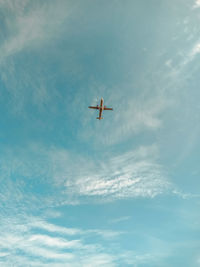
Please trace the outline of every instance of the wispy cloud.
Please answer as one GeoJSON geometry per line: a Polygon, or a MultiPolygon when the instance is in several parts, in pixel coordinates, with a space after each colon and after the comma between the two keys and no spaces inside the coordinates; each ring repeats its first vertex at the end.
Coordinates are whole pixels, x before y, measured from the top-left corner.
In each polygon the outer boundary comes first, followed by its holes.
{"type": "MultiPolygon", "coordinates": [[[[160,165],[155,162],[155,155],[156,151],[154,146],[152,147],[142,147],[135,151],[110,159],[96,167],[96,169],[86,175],[79,175],[74,179],[68,179],[65,183],[67,194],[73,194],[81,196],[94,197],[98,197],[103,201],[108,201],[120,198],[141,197],[153,197],[166,191],[170,186],[170,185],[165,176],[164,171],[160,165]]],[[[59,177],[55,178],[59,180],[59,177]]]]}
{"type": "Polygon", "coordinates": [[[109,221],[109,223],[115,223],[113,224],[123,222],[126,221],[127,221],[132,217],[128,216],[124,216],[122,217],[116,218],[109,221]]]}
{"type": "Polygon", "coordinates": [[[190,56],[191,61],[195,56],[196,55],[200,53],[200,42],[196,43],[198,44],[195,44],[192,50],[190,56]]]}
{"type": "MultiPolygon", "coordinates": [[[[178,64],[174,67],[172,65],[173,60],[169,60],[170,64],[166,63],[171,70],[170,74],[171,76],[177,78],[174,80],[175,82],[180,80],[179,76],[182,77],[183,82],[185,80],[184,77],[181,76],[190,63],[192,63],[196,58],[200,52],[200,40],[198,39],[194,42],[192,42],[192,43],[185,51],[181,53],[181,52],[178,53],[181,58],[181,59],[178,64]]],[[[191,75],[190,72],[189,75],[191,75]]]]}
{"type": "Polygon", "coordinates": [[[174,194],[184,199],[187,199],[200,198],[200,194],[196,194],[186,193],[176,189],[175,189],[171,192],[174,194]]]}
{"type": "Polygon", "coordinates": [[[85,159],[79,156],[71,154],[67,151],[54,148],[47,149],[37,146],[37,149],[31,148],[28,153],[22,150],[17,152],[17,157],[9,153],[4,153],[4,159],[1,164],[2,184],[2,189],[0,192],[2,199],[8,203],[13,200],[13,205],[31,202],[31,206],[38,205],[39,201],[44,207],[67,204],[78,204],[81,202],[86,202],[95,201],[99,202],[112,201],[123,198],[147,197],[151,198],[168,191],[171,186],[164,169],[157,161],[158,153],[158,148],[154,145],[153,146],[141,147],[137,149],[118,156],[112,156],[108,155],[103,159],[96,162],[89,158],[85,159]],[[50,195],[45,193],[35,196],[34,192],[39,186],[44,187],[50,191],[53,190],[54,194],[50,195]],[[29,191],[28,195],[24,193],[29,191]],[[30,185],[32,185],[30,193],[30,185]]]}
{"type": "Polygon", "coordinates": [[[133,134],[138,134],[139,132],[151,130],[152,131],[159,129],[162,125],[162,121],[160,116],[167,106],[168,104],[166,100],[162,97],[156,96],[158,97],[149,98],[145,100],[143,99],[137,99],[128,101],[125,106],[120,108],[117,112],[115,119],[115,123],[118,123],[116,128],[114,124],[115,130],[115,134],[109,139],[109,143],[113,143],[121,139],[123,136],[128,137],[133,134]],[[120,121],[120,128],[119,126],[120,121]]]}
{"type": "Polygon", "coordinates": [[[80,240],[77,240],[67,241],[60,238],[51,237],[46,235],[36,234],[37,235],[32,235],[29,240],[32,242],[37,244],[37,243],[45,245],[51,247],[66,248],[74,248],[72,249],[79,248],[81,245],[80,240]]]}
{"type": "MultiPolygon", "coordinates": [[[[49,233],[53,233],[66,236],[81,236],[79,235],[86,236],[95,235],[100,236],[107,239],[111,239],[118,236],[118,235],[122,234],[121,232],[117,232],[109,230],[102,230],[98,229],[88,230],[83,230],[75,228],[69,228],[55,225],[47,222],[43,220],[32,220],[34,221],[29,224],[29,227],[32,227],[32,229],[42,229],[49,233]]],[[[77,242],[79,242],[79,240],[74,240],[77,242]]]]}
{"type": "MultiPolygon", "coordinates": [[[[66,6],[62,0],[60,5],[56,5],[52,2],[43,4],[34,3],[28,0],[22,1],[16,1],[16,4],[12,1],[4,1],[0,2],[3,11],[7,12],[9,11],[12,15],[12,21],[13,25],[6,25],[11,28],[10,30],[10,35],[1,46],[1,51],[2,51],[0,59],[1,61],[7,57],[15,54],[22,51],[24,48],[33,47],[36,45],[41,44],[45,41],[49,41],[52,37],[60,33],[59,28],[68,16],[71,8],[68,4],[66,6]]],[[[8,12],[7,16],[10,14],[8,12]]]]}
{"type": "Polygon", "coordinates": [[[104,239],[104,230],[89,230],[75,229],[71,228],[71,232],[69,232],[68,228],[58,226],[54,224],[50,224],[46,221],[41,220],[40,218],[34,217],[31,218],[18,216],[18,218],[10,218],[9,221],[4,219],[1,220],[0,247],[1,251],[0,256],[0,262],[6,266],[5,264],[12,261],[16,263],[20,258],[20,264],[27,262],[28,264],[32,263],[32,257],[34,257],[34,261],[37,261],[40,266],[44,266],[41,264],[50,264],[47,266],[53,266],[56,264],[61,264],[58,266],[79,266],[76,264],[80,264],[83,266],[101,266],[104,262],[108,266],[115,266],[114,261],[115,263],[116,257],[112,253],[108,253],[99,243],[91,242],[91,241],[87,243],[83,237],[86,236],[92,240],[100,231],[104,239]],[[56,229],[57,231],[52,236],[52,231],[47,231],[49,230],[56,229]],[[44,227],[47,230],[44,234],[44,227]],[[35,227],[37,224],[37,230],[35,227]],[[51,227],[46,227],[48,225],[51,227]]]}
{"type": "MultiPolygon", "coordinates": [[[[48,110],[55,108],[56,104],[50,105],[51,101],[59,98],[60,94],[55,85],[55,80],[56,72],[50,73],[51,67],[51,63],[60,60],[60,64],[63,65],[63,58],[71,56],[70,52],[64,55],[60,51],[56,45],[66,37],[66,31],[71,13],[74,14],[78,3],[60,0],[59,3],[52,1],[45,2],[25,0],[17,1],[8,0],[0,2],[1,13],[3,14],[1,24],[7,34],[0,33],[0,48],[1,52],[0,59],[0,79],[3,85],[2,93],[8,96],[8,100],[4,102],[8,107],[7,112],[23,118],[27,116],[28,106],[32,105],[41,111],[45,111],[48,103],[48,110]],[[48,83],[49,79],[52,82],[48,83]]],[[[64,65],[68,66],[69,62],[64,65]]],[[[44,122],[40,124],[45,125],[44,122]]]]}
{"type": "Polygon", "coordinates": [[[81,233],[80,229],[70,228],[63,227],[48,223],[42,220],[33,220],[35,221],[31,222],[30,226],[34,228],[39,228],[45,230],[49,232],[55,233],[59,233],[63,235],[67,235],[71,236],[72,235],[76,235],[81,234],[81,233]]]}

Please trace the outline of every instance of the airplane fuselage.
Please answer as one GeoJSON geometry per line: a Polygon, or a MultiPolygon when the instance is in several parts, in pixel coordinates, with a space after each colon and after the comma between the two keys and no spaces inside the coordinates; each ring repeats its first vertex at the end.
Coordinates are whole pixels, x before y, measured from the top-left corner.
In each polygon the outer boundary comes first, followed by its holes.
{"type": "Polygon", "coordinates": [[[102,113],[104,109],[103,102],[104,104],[104,102],[103,98],[101,98],[99,110],[99,115],[98,119],[101,120],[102,118],[102,113]]]}

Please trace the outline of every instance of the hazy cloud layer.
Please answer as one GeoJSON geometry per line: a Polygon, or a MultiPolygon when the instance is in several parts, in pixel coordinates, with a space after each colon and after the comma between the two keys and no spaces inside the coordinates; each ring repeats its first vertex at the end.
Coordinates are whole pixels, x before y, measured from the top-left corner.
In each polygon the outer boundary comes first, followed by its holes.
{"type": "Polygon", "coordinates": [[[2,8],[2,12],[6,12],[9,10],[12,20],[9,21],[5,20],[4,23],[8,30],[9,35],[7,39],[1,45],[1,51],[2,51],[0,59],[2,61],[8,57],[20,52],[27,48],[31,48],[45,43],[47,46],[46,42],[51,40],[51,38],[56,38],[60,33],[60,27],[66,19],[71,11],[71,7],[68,3],[64,3],[64,1],[60,1],[60,5],[55,5],[54,2],[46,3],[40,3],[37,1],[33,2],[29,0],[19,1],[12,1],[9,0],[5,1],[1,1],[0,4],[2,8]]]}
{"type": "Polygon", "coordinates": [[[15,199],[15,204],[26,201],[35,203],[36,207],[40,200],[44,205],[75,204],[87,202],[92,198],[97,201],[104,202],[122,198],[145,197],[154,197],[160,194],[167,193],[171,186],[164,169],[157,161],[158,151],[156,146],[142,147],[118,156],[111,156],[107,155],[105,159],[101,160],[96,163],[90,158],[85,159],[75,154],[65,150],[60,150],[56,148],[46,149],[37,145],[32,145],[29,149],[29,155],[27,158],[27,150],[16,149],[16,156],[11,152],[5,153],[4,160],[1,161],[1,181],[2,179],[1,195],[2,199],[11,201],[15,199]],[[41,186],[47,189],[41,194],[34,195],[30,190],[36,190],[41,186]],[[47,190],[54,191],[54,195],[50,197],[47,190]]]}

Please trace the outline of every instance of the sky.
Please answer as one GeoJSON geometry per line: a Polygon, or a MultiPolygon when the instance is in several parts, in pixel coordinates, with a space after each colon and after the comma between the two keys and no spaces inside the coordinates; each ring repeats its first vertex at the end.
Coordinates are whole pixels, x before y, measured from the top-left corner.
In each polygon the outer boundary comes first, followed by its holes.
{"type": "Polygon", "coordinates": [[[121,266],[146,267],[196,267],[200,266],[200,115],[200,0],[83,0],[0,0],[0,205],[0,265],[3,266],[98,267],[102,266],[115,267],[121,266]],[[98,111],[87,109],[89,105],[98,105],[102,96],[106,105],[115,109],[103,113],[104,120],[96,120],[98,111]]]}

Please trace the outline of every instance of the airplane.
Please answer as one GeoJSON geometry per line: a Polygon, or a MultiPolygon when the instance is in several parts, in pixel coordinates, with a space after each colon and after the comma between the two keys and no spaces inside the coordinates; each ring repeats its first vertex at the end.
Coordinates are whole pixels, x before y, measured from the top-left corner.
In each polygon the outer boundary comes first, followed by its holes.
{"type": "Polygon", "coordinates": [[[113,110],[113,108],[109,108],[105,106],[103,106],[104,100],[105,99],[101,98],[100,105],[99,107],[99,105],[95,106],[89,106],[88,108],[94,109],[98,109],[99,111],[99,117],[95,118],[100,120],[103,119],[102,114],[103,110],[113,110]]]}

